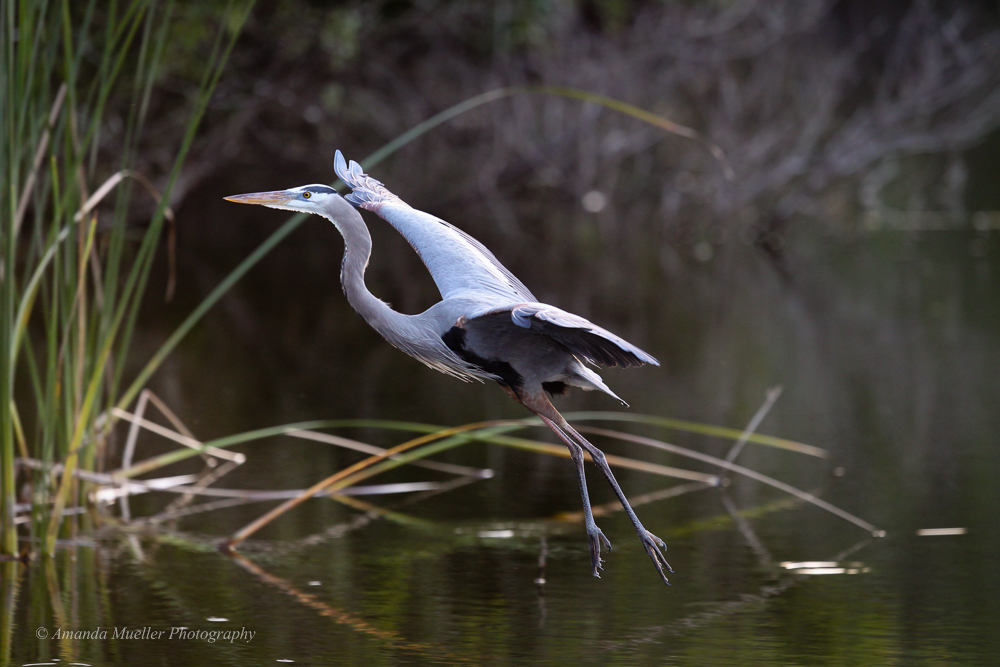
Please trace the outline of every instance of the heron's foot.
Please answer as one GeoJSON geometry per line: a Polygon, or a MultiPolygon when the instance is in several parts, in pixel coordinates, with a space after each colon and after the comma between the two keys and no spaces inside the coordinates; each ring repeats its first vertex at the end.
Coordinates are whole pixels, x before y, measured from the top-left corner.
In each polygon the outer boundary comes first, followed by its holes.
{"type": "Polygon", "coordinates": [[[604,559],[600,558],[602,542],[609,552],[611,549],[611,544],[604,534],[596,525],[591,525],[587,530],[590,550],[592,559],[593,571],[594,576],[600,578],[598,570],[603,569],[602,564],[604,559]]]}
{"type": "Polygon", "coordinates": [[[647,530],[643,529],[644,535],[639,536],[647,553],[653,562],[665,584],[670,585],[664,570],[664,567],[669,573],[674,573],[663,553],[667,548],[664,541],[647,530]]]}

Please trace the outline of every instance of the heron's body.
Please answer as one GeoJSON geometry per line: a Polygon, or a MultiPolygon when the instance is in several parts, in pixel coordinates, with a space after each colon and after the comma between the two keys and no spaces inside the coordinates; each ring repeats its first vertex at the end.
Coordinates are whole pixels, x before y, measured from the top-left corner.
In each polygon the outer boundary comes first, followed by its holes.
{"type": "Polygon", "coordinates": [[[585,362],[624,367],[658,362],[647,353],[581,317],[537,301],[530,291],[479,242],[445,221],[410,207],[351,162],[349,167],[338,150],[335,170],[353,192],[344,199],[328,186],[312,185],[281,191],[233,196],[229,200],[317,214],[329,218],[345,238],[345,251],[340,278],[351,306],[391,344],[436,370],[464,380],[495,380],[515,399],[537,415],[566,443],[577,466],[595,575],[601,563],[599,546],[610,544],[593,521],[583,469],[583,450],[589,452],[616,492],[660,574],[669,567],[659,550],[664,543],[643,528],[614,478],[601,452],[570,426],[550,403],[548,395],[559,395],[571,387],[602,391],[621,401],[585,362]],[[405,237],[428,268],[443,299],[419,315],[400,314],[369,292],[363,278],[371,253],[372,239],[361,216],[351,204],[378,214],[405,237]]]}

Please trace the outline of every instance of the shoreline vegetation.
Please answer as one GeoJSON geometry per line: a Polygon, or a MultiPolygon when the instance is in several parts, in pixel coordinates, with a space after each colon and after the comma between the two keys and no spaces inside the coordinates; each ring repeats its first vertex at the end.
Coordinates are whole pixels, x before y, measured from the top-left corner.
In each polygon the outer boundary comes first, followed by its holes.
{"type": "Polygon", "coordinates": [[[0,293],[0,349],[5,356],[0,387],[0,455],[3,461],[0,502],[3,523],[0,548],[6,555],[18,554],[18,493],[29,489],[30,524],[27,533],[37,549],[52,555],[58,536],[90,526],[84,513],[81,526],[63,520],[64,509],[84,507],[92,485],[76,476],[77,471],[99,471],[107,467],[107,433],[98,428],[102,416],[118,399],[133,331],[159,241],[171,216],[167,203],[226,61],[253,3],[228,3],[206,48],[200,80],[191,88],[186,125],[160,192],[133,167],[171,32],[173,3],[143,0],[119,4],[36,1],[6,4],[0,19],[4,104],[0,111],[2,200],[2,287],[0,293]],[[157,204],[144,230],[127,224],[133,183],[145,185],[157,204]],[[103,155],[102,141],[110,116],[119,120],[122,137],[114,158],[103,155]],[[15,455],[42,462],[19,484],[15,455]],[[113,213],[98,213],[100,203],[113,204],[113,213]],[[51,473],[55,464],[63,466],[61,475],[51,473]]]}

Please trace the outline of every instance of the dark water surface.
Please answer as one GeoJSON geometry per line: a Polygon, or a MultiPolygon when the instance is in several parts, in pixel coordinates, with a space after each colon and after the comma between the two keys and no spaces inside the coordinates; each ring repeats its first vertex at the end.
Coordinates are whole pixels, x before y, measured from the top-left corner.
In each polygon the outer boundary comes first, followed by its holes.
{"type": "MultiPolygon", "coordinates": [[[[708,488],[636,507],[647,527],[668,542],[672,587],[663,586],[621,511],[597,519],[613,543],[602,579],[592,578],[582,524],[557,518],[580,507],[570,462],[493,445],[466,445],[437,459],[494,470],[495,476],[429,497],[367,496],[364,500],[396,511],[377,518],[326,499],[315,499],[262,531],[233,559],[216,551],[217,542],[270,507],[258,503],[191,516],[152,531],[104,531],[62,551],[56,561],[5,566],[7,664],[176,665],[387,665],[1000,665],[1000,449],[1000,243],[964,232],[873,232],[853,240],[798,241],[781,271],[750,245],[720,245],[708,262],[665,250],[651,270],[634,267],[638,282],[625,298],[558,273],[529,275],[521,258],[504,258],[544,299],[580,311],[663,359],[662,367],[605,372],[604,377],[639,412],[743,428],[775,384],[785,390],[758,430],[822,447],[832,454],[828,461],[750,443],[739,463],[818,495],[888,532],[877,540],[856,526],[756,482],[736,477],[726,489],[708,488]],[[169,638],[182,627],[197,633],[236,631],[241,639],[169,638]],[[98,636],[53,640],[56,629],[98,632],[98,636]],[[964,535],[918,536],[927,528],[964,528],[964,535]],[[114,639],[126,627],[147,637],[114,639]]],[[[387,346],[347,307],[332,274],[313,273],[307,258],[299,276],[278,264],[256,270],[189,340],[158,376],[155,388],[201,439],[304,419],[364,417],[451,425],[524,414],[495,387],[462,385],[423,368],[387,346]],[[295,280],[315,281],[306,295],[295,280]]],[[[313,442],[282,438],[240,447],[250,460],[218,485],[254,489],[301,488],[362,457],[313,442]]],[[[635,424],[603,424],[724,457],[729,441],[635,424]]],[[[641,446],[594,439],[610,453],[713,473],[711,467],[641,446]]],[[[333,230],[316,222],[290,241],[290,258],[312,242],[336,258],[341,250],[333,230]]],[[[625,469],[618,478],[632,498],[686,483],[625,469]]],[[[398,432],[358,428],[338,433],[386,447],[408,438],[398,432]]],[[[448,475],[411,467],[377,478],[370,483],[440,480],[448,475]]],[[[151,494],[132,501],[133,516],[152,515],[173,499],[151,494]]],[[[620,410],[600,396],[564,400],[564,409],[620,410]]],[[[169,327],[152,316],[143,335],[151,350],[169,327]]],[[[590,471],[594,505],[613,503],[611,491],[590,471]]],[[[170,447],[151,436],[142,436],[143,457],[170,447]]],[[[193,464],[176,466],[166,475],[195,471],[193,464]]],[[[527,435],[553,441],[537,428],[527,435]]]]}

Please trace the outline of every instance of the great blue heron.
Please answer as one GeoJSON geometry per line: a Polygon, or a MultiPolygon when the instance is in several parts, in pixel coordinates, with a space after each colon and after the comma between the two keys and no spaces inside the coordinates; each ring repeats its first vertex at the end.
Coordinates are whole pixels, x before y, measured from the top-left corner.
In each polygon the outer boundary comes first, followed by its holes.
{"type": "Polygon", "coordinates": [[[337,150],[334,171],[353,191],[344,198],[327,185],[308,185],[285,190],[237,195],[226,200],[319,215],[329,219],[344,237],[345,250],[340,277],[349,303],[385,340],[433,369],[463,380],[494,380],[513,398],[539,417],[567,446],[574,462],[581,492],[594,576],[600,576],[602,544],[610,550],[611,544],[594,522],[584,472],[584,451],[588,452],[612,487],[664,582],[669,583],[663,568],[672,571],[660,548],[666,549],[664,542],[643,527],[617,482],[602,451],[577,432],[552,405],[547,394],[560,395],[572,387],[601,391],[621,400],[585,362],[625,367],[659,363],[651,355],[583,318],[539,301],[484,245],[452,225],[406,204],[378,181],[366,175],[356,162],[347,163],[337,150]],[[363,278],[373,248],[370,233],[355,206],[376,213],[402,234],[418,254],[440,290],[443,299],[422,313],[410,316],[396,311],[368,291],[363,278]]]}

